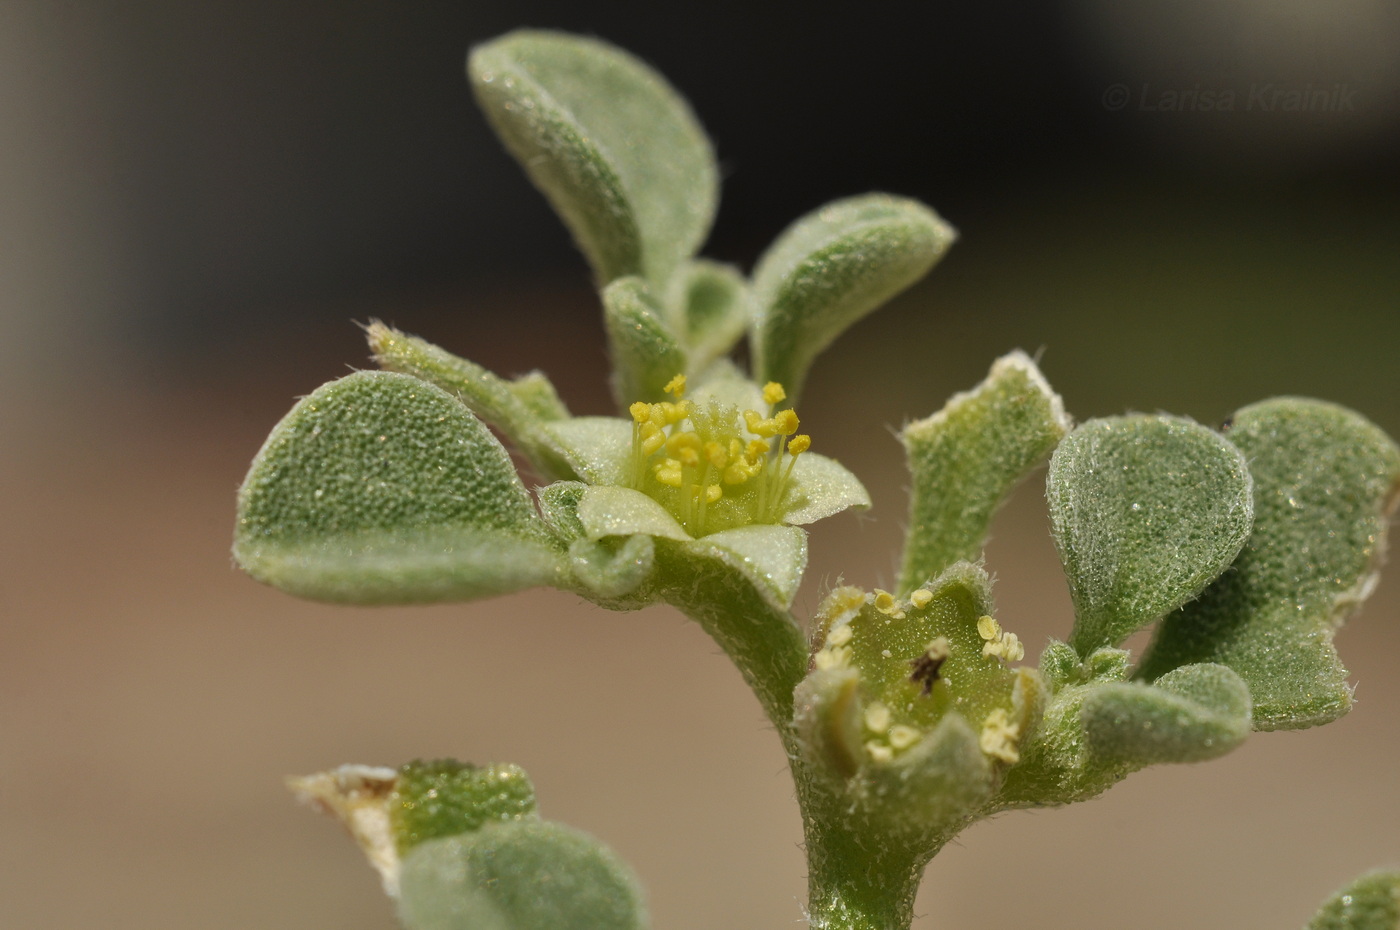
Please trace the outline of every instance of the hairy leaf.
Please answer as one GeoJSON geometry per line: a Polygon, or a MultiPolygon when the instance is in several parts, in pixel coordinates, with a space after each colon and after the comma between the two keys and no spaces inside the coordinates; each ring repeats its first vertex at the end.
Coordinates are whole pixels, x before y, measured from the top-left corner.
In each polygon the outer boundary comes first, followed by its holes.
{"type": "Polygon", "coordinates": [[[1400,873],[1392,871],[1378,871],[1362,876],[1328,899],[1304,930],[1400,930],[1400,873]]]}
{"type": "Polygon", "coordinates": [[[257,579],[304,597],[351,603],[413,603],[481,597],[559,581],[563,564],[502,446],[462,403],[441,389],[408,375],[362,371],[323,386],[296,405],[270,435],[241,487],[234,553],[239,564],[257,579]]]}
{"type": "Polygon", "coordinates": [[[613,371],[612,387],[619,409],[624,410],[635,401],[656,402],[666,399],[665,387],[672,378],[688,371],[686,355],[654,300],[650,289],[642,278],[626,277],[614,281],[601,292],[613,371]]]}
{"type": "Polygon", "coordinates": [[[602,844],[586,834],[555,823],[533,820],[488,825],[478,831],[425,842],[411,849],[403,859],[399,913],[408,930],[641,930],[648,923],[636,880],[627,866],[602,844]]]}
{"type": "Polygon", "coordinates": [[[1107,763],[1124,763],[1135,768],[1158,763],[1203,761],[1223,755],[1241,743],[1251,731],[1251,707],[1249,691],[1243,680],[1229,668],[1215,664],[1186,665],[1165,675],[1151,685],[1135,682],[1106,684],[1090,692],[1084,700],[1081,717],[1090,753],[1107,763]]]}
{"type": "Polygon", "coordinates": [[[488,824],[518,821],[535,816],[536,802],[533,786],[523,769],[510,763],[480,766],[444,759],[412,762],[400,767],[395,786],[388,799],[389,817],[400,855],[423,842],[477,830],[488,824]]]}
{"type": "Polygon", "coordinates": [[[751,311],[748,284],[734,267],[704,260],[686,262],[673,278],[667,303],[672,309],[668,316],[688,354],[692,373],[700,374],[713,361],[729,352],[746,331],[751,311]]]}
{"type": "Polygon", "coordinates": [[[796,401],[814,358],[835,340],[845,329],[924,276],[949,248],[956,234],[941,218],[919,202],[878,193],[831,202],[792,223],[763,256],[754,272],[754,326],[751,337],[757,381],[775,380],[785,385],[790,400],[796,401]]]}
{"type": "Polygon", "coordinates": [[[718,197],[718,173],[709,141],[684,100],[653,70],[628,53],[599,40],[546,31],[520,30],[473,49],[467,67],[477,99],[502,140],[567,224],[602,286],[624,275],[640,275],[664,287],[676,265],[693,254],[708,233],[718,197]]]}
{"type": "Polygon", "coordinates": [[[1061,442],[1052,459],[1046,487],[1053,529],[1075,606],[1076,621],[1070,642],[1083,657],[1102,645],[1115,645],[1197,595],[1230,564],[1250,533],[1253,510],[1250,475],[1243,455],[1223,437],[1189,420],[1163,416],[1132,416],[1092,420],[1079,427],[1061,442]]]}
{"type": "Polygon", "coordinates": [[[936,414],[908,425],[901,431],[912,479],[911,508],[899,588],[904,594],[936,576],[955,561],[976,561],[980,558],[993,515],[1015,484],[1047,457],[1071,426],[1060,399],[1051,389],[1032,360],[1020,351],[1008,354],[994,364],[986,380],[969,392],[957,394],[936,414]]]}
{"type": "Polygon", "coordinates": [[[1233,566],[1197,600],[1165,620],[1140,672],[1150,680],[1188,662],[1217,662],[1233,668],[1253,692],[1255,729],[1301,728],[1327,722],[1346,713],[1352,703],[1345,672],[1332,643],[1334,632],[1370,592],[1385,544],[1388,516],[1400,477],[1400,449],[1378,428],[1352,411],[1317,401],[1281,398],[1246,407],[1236,414],[1228,437],[1248,457],[1254,478],[1255,530],[1233,566]]]}
{"type": "Polygon", "coordinates": [[[367,326],[367,335],[375,362],[385,369],[415,376],[453,394],[477,415],[495,427],[515,445],[546,478],[574,477],[573,470],[543,427],[547,423],[567,417],[567,412],[547,378],[537,371],[514,381],[503,379],[479,365],[451,354],[429,342],[400,332],[376,321],[367,326]]]}

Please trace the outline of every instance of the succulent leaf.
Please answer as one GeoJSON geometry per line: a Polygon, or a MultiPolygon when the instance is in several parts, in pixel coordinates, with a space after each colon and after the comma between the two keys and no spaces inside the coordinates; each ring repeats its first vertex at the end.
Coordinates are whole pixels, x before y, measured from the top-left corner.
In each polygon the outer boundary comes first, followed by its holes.
{"type": "Polygon", "coordinates": [[[1076,619],[1070,642],[1083,657],[1102,646],[1121,644],[1127,637],[1195,597],[1230,564],[1250,533],[1253,509],[1250,475],[1244,456],[1220,435],[1187,419],[1163,416],[1131,416],[1090,420],[1062,440],[1051,461],[1046,488],[1053,530],[1075,605],[1076,619]]]}
{"type": "Polygon", "coordinates": [[[423,842],[478,830],[489,824],[524,820],[535,816],[536,803],[533,785],[523,769],[513,764],[496,764],[481,766],[442,759],[407,763],[400,767],[394,787],[387,800],[390,821],[400,856],[423,842]]]}
{"type": "Polygon", "coordinates": [[[613,368],[613,390],[619,409],[624,409],[633,401],[657,402],[666,398],[665,387],[674,376],[688,372],[687,356],[655,301],[645,280],[637,277],[625,277],[612,282],[602,292],[605,322],[613,368]]]}
{"type": "Polygon", "coordinates": [[[912,479],[911,506],[899,590],[906,594],[956,562],[979,560],[994,513],[1014,486],[1049,455],[1072,425],[1059,400],[1030,358],[1017,350],[996,361],[986,379],[971,391],[954,395],[940,412],[908,425],[901,431],[912,479]]]}
{"type": "Polygon", "coordinates": [[[1385,544],[1388,518],[1400,479],[1400,449],[1379,429],[1359,415],[1330,403],[1281,397],[1244,408],[1235,415],[1228,437],[1248,457],[1254,480],[1254,532],[1231,568],[1198,599],[1164,621],[1139,673],[1149,681],[1189,662],[1218,662],[1235,670],[1252,690],[1255,729],[1300,728],[1325,723],[1346,713],[1352,703],[1345,672],[1331,640],[1336,630],[1369,594],[1385,544]]]}
{"type": "Polygon", "coordinates": [[[257,579],[303,597],[349,603],[415,603],[483,597],[560,581],[563,561],[502,446],[459,400],[431,384],[404,374],[361,371],[322,387],[298,403],[272,432],[241,487],[234,555],[241,566],[257,579]]]}
{"type": "Polygon", "coordinates": [[[754,326],[751,335],[756,380],[781,382],[795,403],[813,360],[847,328],[923,277],[950,247],[956,232],[932,211],[916,201],[883,194],[872,194],[831,202],[797,220],[783,232],[758,263],[754,273],[754,326]]]}
{"type": "Polygon", "coordinates": [[[660,75],[629,53],[599,40],[546,31],[519,30],[473,49],[467,67],[477,99],[503,142],[563,219],[592,265],[600,287],[624,275],[640,275],[663,288],[677,265],[694,254],[708,232],[717,204],[718,175],[710,143],[687,104],[660,75]]]}
{"type": "Polygon", "coordinates": [[[751,314],[751,298],[747,282],[734,267],[704,260],[694,260],[683,265],[673,277],[667,302],[671,309],[668,318],[688,353],[690,365],[689,373],[699,375],[714,361],[726,355],[745,333],[751,314]]]}
{"type": "Polygon", "coordinates": [[[1248,687],[1236,673],[1222,665],[1208,663],[1184,666],[1167,673],[1151,685],[1135,682],[1105,684],[1089,693],[1083,703],[1081,718],[1090,753],[1107,764],[1121,763],[1137,768],[1151,764],[1202,761],[1223,755],[1242,743],[1251,730],[1251,705],[1248,687]]]}

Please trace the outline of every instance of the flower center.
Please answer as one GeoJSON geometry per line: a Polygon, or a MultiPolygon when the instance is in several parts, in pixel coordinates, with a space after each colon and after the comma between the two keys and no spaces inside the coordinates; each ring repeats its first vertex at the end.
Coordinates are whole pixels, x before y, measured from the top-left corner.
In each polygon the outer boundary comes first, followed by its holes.
{"type": "Polygon", "coordinates": [[[664,388],[676,400],[657,403],[636,402],[629,409],[633,422],[630,485],[659,501],[693,537],[752,523],[780,523],[795,461],[811,444],[810,436],[797,434],[800,419],[792,409],[776,409],[787,398],[783,387],[772,381],[762,389],[767,411],[746,410],[714,401],[699,403],[685,398],[686,376],[677,374],[664,388]]]}

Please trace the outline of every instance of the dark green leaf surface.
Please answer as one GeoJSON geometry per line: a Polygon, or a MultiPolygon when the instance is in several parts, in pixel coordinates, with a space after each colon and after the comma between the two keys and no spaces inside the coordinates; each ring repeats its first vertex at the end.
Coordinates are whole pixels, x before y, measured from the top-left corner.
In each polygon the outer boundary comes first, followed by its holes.
{"type": "Polygon", "coordinates": [[[668,317],[687,351],[692,373],[700,374],[713,361],[729,352],[746,331],[751,312],[748,284],[734,267],[703,260],[696,260],[685,264],[673,278],[667,303],[672,308],[668,317]]]}
{"type": "Polygon", "coordinates": [[[435,386],[408,375],[363,371],[326,385],[300,402],[275,428],[255,460],[239,494],[239,517],[233,552],[240,565],[257,579],[305,597],[352,603],[411,603],[482,597],[560,580],[561,560],[502,446],[460,401],[435,386]]]}
{"type": "Polygon", "coordinates": [[[1033,468],[1043,462],[1071,426],[1060,399],[1050,388],[1031,359],[1022,352],[1014,352],[995,362],[986,380],[971,391],[953,396],[939,413],[906,426],[901,433],[912,478],[911,505],[900,583],[900,593],[907,593],[958,561],[979,561],[993,515],[1012,488],[1033,468]]]}
{"type": "Polygon", "coordinates": [[[955,238],[954,231],[935,213],[917,201],[881,194],[873,194],[832,202],[795,221],[764,254],[754,272],[754,325],[752,343],[756,381],[778,381],[786,387],[789,400],[795,403],[813,360],[847,328],[925,275],[942,256],[955,238]]]}
{"type": "Polygon", "coordinates": [[[513,764],[478,766],[445,759],[412,762],[400,767],[395,786],[388,799],[389,817],[400,855],[423,842],[477,830],[489,823],[512,822],[534,816],[536,807],[534,789],[524,770],[513,764]]]}
{"type": "Polygon", "coordinates": [[[487,825],[475,832],[425,842],[411,849],[402,862],[399,914],[408,930],[640,930],[648,925],[637,882],[627,866],[598,841],[581,832],[549,821],[523,820],[517,822],[487,825]]]}
{"type": "Polygon", "coordinates": [[[1254,479],[1255,531],[1231,568],[1198,599],[1164,621],[1140,673],[1149,680],[1187,663],[1216,662],[1232,667],[1249,685],[1253,698],[1255,729],[1301,728],[1327,722],[1344,714],[1352,704],[1345,671],[1332,644],[1334,632],[1370,591],[1385,542],[1387,516],[1400,476],[1400,449],[1373,424],[1349,410],[1317,401],[1281,398],[1246,407],[1236,414],[1228,437],[1248,458],[1254,479]]]}
{"type": "Polygon", "coordinates": [[[1132,416],[1089,420],[1061,442],[1050,462],[1047,495],[1054,534],[1075,605],[1076,621],[1070,643],[1083,657],[1102,645],[1116,645],[1197,595],[1230,564],[1250,533],[1253,508],[1250,475],[1243,455],[1220,435],[1189,420],[1164,416],[1132,416]]]}
{"type": "Polygon", "coordinates": [[[626,275],[640,275],[662,288],[678,265],[693,254],[707,235],[718,197],[717,171],[709,141],[684,100],[653,70],[628,53],[599,40],[546,31],[518,30],[472,50],[467,67],[477,99],[504,143],[561,216],[592,265],[600,286],[626,275]]]}

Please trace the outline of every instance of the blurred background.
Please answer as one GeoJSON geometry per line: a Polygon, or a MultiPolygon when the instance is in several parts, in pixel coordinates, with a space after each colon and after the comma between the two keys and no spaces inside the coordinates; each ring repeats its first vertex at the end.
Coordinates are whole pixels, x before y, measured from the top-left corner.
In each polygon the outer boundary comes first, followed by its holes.
{"type": "MultiPolygon", "coordinates": [[[[605,360],[596,301],[581,257],[474,110],[461,71],[466,48],[520,24],[598,34],[650,60],[687,95],[716,141],[725,176],[723,205],[707,254],[748,267],[788,221],[829,199],[879,188],[924,199],[962,230],[962,240],[926,282],[853,330],[817,366],[802,411],[815,438],[868,482],[876,509],[817,525],[803,610],[837,577],[868,586],[892,580],[905,505],[902,457],[891,430],[979,380],[994,357],[1017,346],[1035,353],[1076,417],[1168,409],[1212,424],[1255,398],[1293,392],[1344,402],[1400,436],[1400,7],[1377,0],[1222,0],[836,5],[348,2],[0,2],[0,541],[0,927],[392,928],[392,910],[351,843],[284,793],[280,779],[350,761],[393,765],[417,756],[518,761],[534,776],[545,814],[599,834],[639,869],[658,929],[799,925],[804,887],[799,824],[780,750],[743,683],[701,633],[667,608],[608,615],[555,591],[449,608],[360,610],[301,603],[240,576],[229,563],[234,491],[264,435],[299,395],[368,361],[354,321],[378,316],[508,375],[543,368],[578,413],[606,412],[605,360]]],[[[1352,715],[1314,733],[1261,735],[1216,763],[1146,770],[1090,805],[1002,817],[971,829],[933,863],[920,896],[917,927],[1296,927],[1346,878],[1400,858],[1400,581],[1392,575],[1338,643],[1360,686],[1352,715]]],[[[1000,516],[990,551],[1002,621],[1035,649],[1069,630],[1070,615],[1035,476],[1000,516]]]]}

